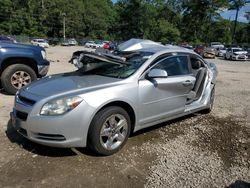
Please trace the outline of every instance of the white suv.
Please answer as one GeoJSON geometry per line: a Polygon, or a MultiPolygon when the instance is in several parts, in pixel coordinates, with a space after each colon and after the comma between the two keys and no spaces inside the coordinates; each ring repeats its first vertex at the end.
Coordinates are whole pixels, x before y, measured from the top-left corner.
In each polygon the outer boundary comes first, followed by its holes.
{"type": "Polygon", "coordinates": [[[247,60],[247,51],[245,51],[241,48],[228,48],[224,56],[224,59],[239,60],[247,60]]]}

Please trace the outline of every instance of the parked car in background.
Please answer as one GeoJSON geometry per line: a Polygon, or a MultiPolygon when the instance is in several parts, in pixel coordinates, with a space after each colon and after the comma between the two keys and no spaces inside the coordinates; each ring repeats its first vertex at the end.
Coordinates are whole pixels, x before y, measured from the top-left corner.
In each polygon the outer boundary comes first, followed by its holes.
{"type": "Polygon", "coordinates": [[[78,44],[76,40],[74,38],[72,39],[68,39],[68,42],[69,46],[76,46],[78,44]]]}
{"type": "Polygon", "coordinates": [[[96,48],[103,48],[104,45],[110,41],[104,41],[100,40],[94,43],[97,44],[93,47],[96,48]]]}
{"type": "Polygon", "coordinates": [[[78,45],[82,46],[86,46],[84,45],[90,40],[86,39],[79,39],[78,41],[77,39],[78,45]]]}
{"type": "Polygon", "coordinates": [[[247,58],[247,53],[249,53],[241,48],[228,48],[224,56],[224,59],[237,60],[247,60],[248,56],[247,58]]]}
{"type": "Polygon", "coordinates": [[[104,44],[103,41],[96,41],[94,46],[92,47],[95,48],[102,48],[104,44]]]}
{"type": "Polygon", "coordinates": [[[188,44],[189,43],[183,43],[179,45],[181,47],[193,50],[193,46],[188,44]]]}
{"type": "Polygon", "coordinates": [[[225,47],[222,43],[218,42],[211,42],[210,44],[210,48],[211,47],[216,49],[217,48],[224,48],[225,47]]]}
{"type": "Polygon", "coordinates": [[[215,58],[215,48],[211,47],[208,47],[204,49],[203,52],[202,56],[205,58],[215,58]]]}
{"type": "Polygon", "coordinates": [[[110,41],[106,42],[103,46],[104,49],[111,50],[115,50],[117,46],[116,43],[112,42],[113,41],[110,41]]]}
{"type": "Polygon", "coordinates": [[[110,51],[115,50],[116,50],[118,45],[116,43],[112,42],[105,44],[103,48],[105,49],[112,50],[110,51]]]}
{"type": "Polygon", "coordinates": [[[60,41],[58,38],[49,38],[48,41],[49,45],[54,45],[52,46],[59,45],[60,41]]]}
{"type": "Polygon", "coordinates": [[[112,42],[111,41],[107,41],[103,46],[104,49],[108,49],[109,51],[111,44],[112,46],[112,42]]]}
{"type": "Polygon", "coordinates": [[[46,58],[46,53],[44,48],[36,46],[11,43],[0,42],[0,78],[1,84],[4,89],[7,93],[14,94],[20,89],[33,81],[46,75],[48,71],[49,67],[49,62],[46,58]]]}
{"type": "Polygon", "coordinates": [[[92,48],[96,45],[94,41],[89,41],[85,43],[85,47],[90,48],[92,48]]]}
{"type": "Polygon", "coordinates": [[[15,41],[13,38],[6,36],[0,36],[0,42],[7,42],[12,43],[16,43],[16,39],[15,41]]]}
{"type": "Polygon", "coordinates": [[[31,44],[37,46],[39,46],[45,48],[49,48],[49,44],[48,44],[47,40],[43,39],[33,39],[32,41],[31,39],[31,44]]]}
{"type": "Polygon", "coordinates": [[[63,46],[75,46],[79,43],[74,39],[67,39],[60,44],[63,46]]]}
{"type": "Polygon", "coordinates": [[[215,54],[216,56],[220,57],[224,57],[224,56],[226,52],[226,48],[218,47],[217,49],[216,47],[215,54]]]}
{"type": "Polygon", "coordinates": [[[61,45],[62,46],[69,46],[69,44],[68,40],[66,40],[62,42],[61,45]]]}
{"type": "Polygon", "coordinates": [[[204,52],[205,46],[203,45],[196,45],[195,49],[194,50],[196,53],[202,56],[203,54],[203,50],[204,52]]]}
{"type": "Polygon", "coordinates": [[[217,71],[216,65],[212,63],[207,62],[194,52],[183,48],[162,46],[150,44],[152,48],[143,48],[144,45],[148,47],[148,42],[143,45],[143,40],[137,44],[132,44],[131,48],[125,44],[127,50],[136,47],[141,46],[136,50],[131,52],[125,51],[120,51],[118,55],[112,54],[100,54],[92,52],[82,51],[79,59],[73,59],[73,63],[82,64],[81,68],[75,72],[53,75],[40,80],[20,90],[15,97],[15,102],[11,118],[14,126],[18,132],[33,142],[55,147],[85,147],[87,146],[95,152],[102,155],[111,155],[119,151],[125,144],[130,134],[144,128],[148,127],[195,112],[200,111],[209,113],[212,109],[213,105],[217,71]]]}
{"type": "Polygon", "coordinates": [[[247,54],[248,59],[250,59],[250,48],[246,48],[247,54]]]}

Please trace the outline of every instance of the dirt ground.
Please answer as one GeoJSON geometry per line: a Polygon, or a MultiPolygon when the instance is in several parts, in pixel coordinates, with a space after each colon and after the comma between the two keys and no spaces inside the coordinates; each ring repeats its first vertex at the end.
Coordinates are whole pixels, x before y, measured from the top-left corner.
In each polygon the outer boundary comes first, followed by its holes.
{"type": "MultiPolygon", "coordinates": [[[[14,97],[6,94],[1,90],[0,95],[0,187],[231,187],[250,187],[250,66],[250,62],[233,62],[217,59],[212,61],[217,64],[219,71],[214,108],[210,114],[195,114],[173,121],[164,123],[136,134],[129,138],[128,142],[120,152],[112,156],[106,157],[95,156],[86,149],[60,149],[47,147],[32,143],[19,135],[14,131],[9,120],[9,114],[12,108],[14,97]]],[[[76,69],[71,64],[67,63],[73,52],[82,47],[52,47],[47,50],[47,56],[51,63],[49,74],[72,71],[76,69]]]]}

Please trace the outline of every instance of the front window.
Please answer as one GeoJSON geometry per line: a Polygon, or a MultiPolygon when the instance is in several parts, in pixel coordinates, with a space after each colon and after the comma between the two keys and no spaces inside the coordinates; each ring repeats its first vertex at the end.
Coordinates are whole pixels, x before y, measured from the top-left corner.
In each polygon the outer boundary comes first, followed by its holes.
{"type": "Polygon", "coordinates": [[[168,76],[175,76],[191,74],[191,70],[190,72],[188,57],[186,56],[170,56],[172,57],[168,57],[162,60],[155,66],[153,67],[156,69],[162,69],[168,72],[168,76]]]}
{"type": "Polygon", "coordinates": [[[82,61],[83,65],[83,66],[80,70],[83,74],[90,75],[99,75],[108,77],[112,77],[122,79],[124,79],[130,76],[138,70],[141,66],[152,54],[153,53],[141,53],[129,58],[128,58],[126,62],[122,63],[112,63],[103,61],[93,58],[88,57],[84,57],[82,61]]]}

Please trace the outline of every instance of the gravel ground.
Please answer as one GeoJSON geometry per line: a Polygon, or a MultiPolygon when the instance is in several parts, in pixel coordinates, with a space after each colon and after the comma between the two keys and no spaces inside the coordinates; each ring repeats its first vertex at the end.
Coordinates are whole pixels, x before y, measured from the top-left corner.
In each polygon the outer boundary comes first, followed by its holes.
{"type": "MultiPolygon", "coordinates": [[[[211,114],[204,114],[198,113],[153,127],[139,132],[132,136],[122,151],[115,155],[107,157],[99,157],[92,154],[86,149],[60,149],[47,147],[32,143],[19,135],[14,131],[8,117],[13,104],[14,97],[6,94],[2,91],[0,95],[0,187],[87,187],[204,187],[250,187],[250,81],[250,62],[233,62],[217,59],[212,61],[216,62],[219,71],[214,108],[211,114]]],[[[73,52],[81,47],[53,47],[48,49],[48,59],[52,61],[49,74],[72,71],[76,69],[67,63],[73,52]]]]}

